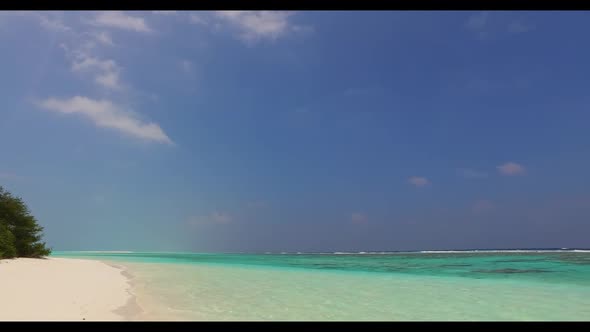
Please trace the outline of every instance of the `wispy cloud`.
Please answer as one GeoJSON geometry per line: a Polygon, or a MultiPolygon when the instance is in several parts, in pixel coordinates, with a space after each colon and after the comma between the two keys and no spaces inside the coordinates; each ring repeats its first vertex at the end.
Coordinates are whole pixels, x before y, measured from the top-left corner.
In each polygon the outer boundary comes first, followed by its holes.
{"type": "Polygon", "coordinates": [[[109,11],[98,13],[94,19],[89,22],[94,25],[99,26],[114,28],[146,33],[153,31],[147,24],[144,19],[145,18],[140,17],[127,15],[126,13],[119,11],[109,11]]]}
{"type": "Polygon", "coordinates": [[[95,79],[96,83],[97,83],[105,87],[113,89],[120,89],[121,87],[119,81],[119,77],[118,72],[113,71],[109,71],[98,75],[95,79]]]}
{"type": "Polygon", "coordinates": [[[472,212],[478,214],[484,213],[492,210],[495,206],[493,202],[489,200],[478,200],[473,204],[472,208],[472,212]]]}
{"type": "Polygon", "coordinates": [[[189,19],[190,23],[202,25],[207,25],[209,24],[209,20],[206,19],[204,15],[195,13],[192,13],[189,15],[189,19]]]}
{"type": "Polygon", "coordinates": [[[506,32],[513,34],[521,34],[535,29],[534,25],[526,23],[521,20],[515,19],[508,21],[502,16],[494,17],[496,18],[491,22],[489,12],[481,12],[470,15],[465,24],[466,28],[476,34],[480,40],[491,36],[491,34],[506,32]]]}
{"type": "Polygon", "coordinates": [[[50,18],[44,15],[40,14],[38,14],[39,21],[42,27],[46,28],[46,29],[58,32],[68,32],[72,30],[72,28],[64,24],[62,20],[58,18],[50,18]]]}
{"type": "Polygon", "coordinates": [[[30,11],[7,11],[0,13],[0,17],[3,16],[7,16],[26,17],[31,18],[37,21],[41,27],[49,31],[56,32],[70,32],[74,30],[64,23],[60,16],[62,12],[46,12],[46,13],[30,11]]]}
{"type": "Polygon", "coordinates": [[[356,224],[365,224],[368,222],[368,218],[365,214],[359,213],[353,213],[350,218],[353,223],[356,224]]]}
{"type": "Polygon", "coordinates": [[[26,178],[23,176],[18,175],[14,173],[8,172],[4,172],[0,171],[0,179],[5,180],[21,180],[26,178]]]}
{"type": "Polygon", "coordinates": [[[497,167],[498,171],[503,175],[511,176],[520,175],[524,175],[526,172],[525,168],[521,165],[513,162],[507,162],[502,165],[498,166],[497,167]]]}
{"type": "Polygon", "coordinates": [[[507,27],[508,32],[517,34],[531,31],[535,29],[535,26],[531,24],[528,24],[524,22],[517,20],[513,20],[515,21],[510,22],[507,27]]]}
{"type": "Polygon", "coordinates": [[[476,35],[478,39],[483,40],[489,37],[490,33],[489,20],[489,12],[480,12],[471,15],[467,20],[465,24],[466,28],[476,35]]]}
{"type": "Polygon", "coordinates": [[[214,13],[218,18],[228,23],[238,30],[238,37],[242,40],[249,43],[262,39],[267,39],[274,40],[298,28],[289,22],[289,18],[294,12],[274,11],[218,11],[214,13]]]}
{"type": "Polygon", "coordinates": [[[178,13],[177,11],[173,10],[168,11],[164,10],[165,11],[152,11],[153,14],[162,15],[174,15],[178,13]]]}
{"type": "Polygon", "coordinates": [[[424,177],[413,176],[408,179],[408,182],[413,185],[417,187],[422,187],[427,185],[430,183],[428,179],[424,177]]]}
{"type": "Polygon", "coordinates": [[[77,52],[74,60],[72,64],[72,70],[76,72],[82,72],[86,71],[94,73],[96,83],[106,88],[118,90],[122,88],[119,77],[120,75],[120,68],[115,61],[110,59],[104,60],[91,56],[84,52],[77,52]]]}
{"type": "Polygon", "coordinates": [[[171,140],[156,123],[147,123],[139,119],[136,114],[126,111],[121,107],[108,100],[95,100],[85,97],[78,96],[68,99],[63,99],[49,98],[38,103],[39,107],[52,111],[64,114],[78,114],[91,120],[96,126],[101,127],[114,129],[127,135],[146,141],[161,143],[174,144],[171,140]]]}
{"type": "Polygon", "coordinates": [[[474,178],[484,178],[488,177],[488,173],[487,172],[479,171],[473,169],[467,168],[459,168],[458,170],[457,168],[457,173],[462,177],[471,179],[474,178]]]}
{"type": "Polygon", "coordinates": [[[195,12],[188,15],[189,22],[194,24],[203,26],[216,31],[223,29],[227,29],[235,34],[235,37],[247,44],[251,45],[262,40],[269,40],[273,41],[290,34],[295,34],[308,33],[313,31],[312,27],[294,24],[290,19],[296,12],[286,11],[231,11],[195,12]]]}
{"type": "Polygon", "coordinates": [[[180,67],[183,72],[187,74],[192,74],[194,71],[194,67],[193,63],[190,60],[184,59],[180,61],[180,67]]]}
{"type": "Polygon", "coordinates": [[[469,29],[473,30],[474,31],[479,31],[483,30],[486,26],[488,22],[488,17],[489,13],[487,12],[481,12],[473,14],[468,18],[468,19],[465,25],[469,29]]]}
{"type": "Polygon", "coordinates": [[[229,213],[225,212],[216,211],[208,215],[190,217],[188,220],[189,225],[195,226],[211,224],[228,224],[233,221],[233,217],[229,213]]]}
{"type": "Polygon", "coordinates": [[[95,34],[96,39],[101,43],[108,46],[113,46],[114,44],[110,35],[110,34],[104,31],[103,31],[95,34]]]}

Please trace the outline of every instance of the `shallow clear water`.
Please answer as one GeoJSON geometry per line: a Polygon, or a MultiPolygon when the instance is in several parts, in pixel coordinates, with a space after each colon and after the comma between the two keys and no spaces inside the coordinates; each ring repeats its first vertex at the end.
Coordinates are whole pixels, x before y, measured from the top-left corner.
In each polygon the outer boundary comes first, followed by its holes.
{"type": "Polygon", "coordinates": [[[590,320],[590,252],[559,252],[482,252],[365,254],[260,254],[125,253],[75,252],[56,252],[52,256],[90,258],[114,262],[127,266],[135,277],[134,289],[138,302],[146,311],[139,319],[210,320],[590,320]]]}

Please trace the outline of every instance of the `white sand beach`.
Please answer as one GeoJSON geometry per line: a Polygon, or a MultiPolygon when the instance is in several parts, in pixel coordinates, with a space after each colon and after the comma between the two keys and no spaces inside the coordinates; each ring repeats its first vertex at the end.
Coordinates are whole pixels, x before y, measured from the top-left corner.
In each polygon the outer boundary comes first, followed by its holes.
{"type": "Polygon", "coordinates": [[[51,258],[40,259],[19,258],[15,259],[0,260],[0,321],[78,321],[125,320],[128,310],[138,309],[134,307],[134,299],[130,292],[130,281],[123,270],[99,261],[89,260],[51,258]]]}

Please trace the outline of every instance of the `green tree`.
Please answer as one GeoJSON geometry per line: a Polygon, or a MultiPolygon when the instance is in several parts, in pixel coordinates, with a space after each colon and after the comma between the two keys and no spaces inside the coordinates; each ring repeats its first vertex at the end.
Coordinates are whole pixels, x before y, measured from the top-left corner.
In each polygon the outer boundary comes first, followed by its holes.
{"type": "Polygon", "coordinates": [[[44,242],[41,242],[43,229],[37,222],[34,216],[32,216],[28,208],[24,203],[21,198],[15,196],[4,190],[0,185],[0,220],[6,230],[0,230],[0,238],[4,237],[7,244],[7,249],[12,235],[16,256],[21,257],[40,257],[49,255],[51,251],[44,242]]]}
{"type": "Polygon", "coordinates": [[[8,227],[7,223],[4,220],[0,219],[0,259],[5,258],[12,258],[16,256],[15,240],[14,236],[8,227]]]}

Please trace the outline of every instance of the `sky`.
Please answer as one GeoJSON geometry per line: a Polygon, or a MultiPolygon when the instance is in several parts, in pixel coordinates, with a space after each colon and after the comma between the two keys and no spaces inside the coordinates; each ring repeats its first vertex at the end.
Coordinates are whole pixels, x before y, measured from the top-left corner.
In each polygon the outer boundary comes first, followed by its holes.
{"type": "Polygon", "coordinates": [[[55,250],[112,250],[233,252],[416,250],[487,248],[590,247],[590,61],[586,32],[590,29],[590,14],[583,12],[368,11],[244,12],[225,11],[35,12],[1,12],[0,17],[0,185],[24,199],[45,230],[45,240],[55,250]]]}

